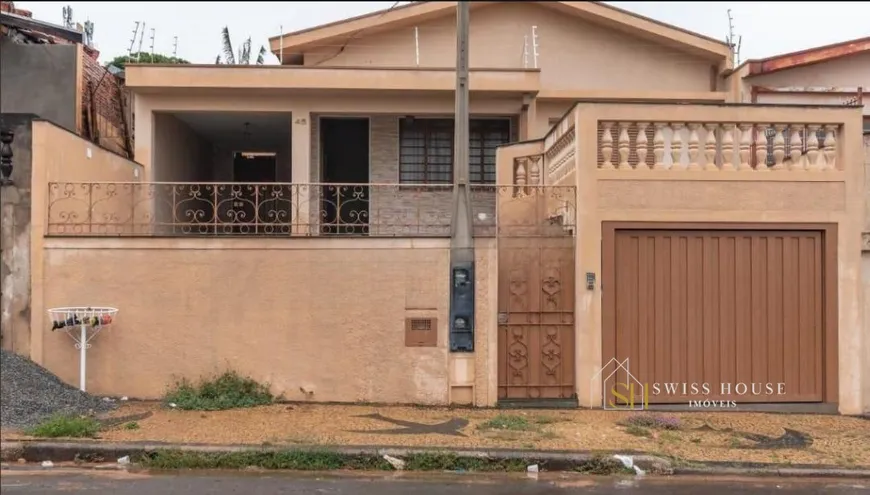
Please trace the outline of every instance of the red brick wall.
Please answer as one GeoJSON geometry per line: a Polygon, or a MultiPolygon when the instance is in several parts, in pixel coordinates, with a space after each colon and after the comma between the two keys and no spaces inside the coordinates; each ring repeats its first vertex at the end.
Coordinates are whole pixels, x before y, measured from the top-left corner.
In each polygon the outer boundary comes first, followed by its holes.
{"type": "Polygon", "coordinates": [[[96,128],[97,143],[109,149],[127,155],[123,111],[116,77],[99,64],[97,58],[100,53],[95,50],[85,47],[83,51],[82,80],[82,90],[83,134],[95,138],[91,134],[91,129],[96,128]],[[89,122],[89,115],[93,118],[95,122],[89,122]],[[93,92],[93,106],[90,98],[93,92]]]}

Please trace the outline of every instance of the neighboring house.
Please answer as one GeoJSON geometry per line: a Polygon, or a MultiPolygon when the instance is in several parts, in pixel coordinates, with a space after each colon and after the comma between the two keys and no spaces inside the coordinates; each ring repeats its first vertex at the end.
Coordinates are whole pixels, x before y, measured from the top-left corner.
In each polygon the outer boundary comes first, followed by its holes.
{"type": "MultiPolygon", "coordinates": [[[[866,102],[870,94],[870,36],[834,44],[771,57],[759,60],[748,60],[735,69],[732,82],[740,82],[741,101],[764,104],[855,105],[863,107],[863,121],[865,160],[864,185],[862,197],[864,206],[864,222],[862,226],[862,269],[865,315],[865,331],[870,329],[870,301],[870,139],[870,105],[866,102]]],[[[865,411],[870,411],[870,380],[865,380],[865,411]]],[[[870,361],[865,360],[865,374],[870,377],[870,361]]],[[[773,161],[771,148],[767,162],[773,161]]],[[[870,343],[870,334],[865,333],[865,338],[870,343]]]]}
{"type": "MultiPolygon", "coordinates": [[[[131,157],[132,137],[126,130],[122,95],[117,79],[98,64],[98,51],[84,44],[82,30],[71,29],[34,19],[29,11],[16,9],[12,2],[2,1],[0,5],[0,133],[10,141],[7,145],[14,164],[10,178],[3,170],[2,179],[11,179],[14,184],[2,186],[2,221],[0,271],[0,322],[3,348],[28,352],[30,348],[29,336],[31,288],[30,235],[31,201],[31,156],[34,149],[33,120],[44,119],[101,147],[131,157]]],[[[101,153],[96,146],[91,146],[90,155],[101,153]]],[[[62,136],[61,143],[69,136],[62,136]]]]}
{"type": "Polygon", "coordinates": [[[132,158],[132,136],[128,130],[127,105],[120,79],[110,73],[98,63],[99,51],[84,44],[82,29],[70,29],[34,19],[30,12],[15,8],[13,3],[4,1],[0,10],[0,83],[3,89],[0,99],[0,113],[36,114],[80,135],[105,148],[132,158]]]}
{"type": "Polygon", "coordinates": [[[474,232],[474,315],[450,313],[451,285],[467,286],[450,276],[456,2],[417,3],[273,38],[270,46],[284,66],[129,65],[125,70],[135,109],[135,155],[143,170],[133,181],[119,182],[117,171],[72,177],[83,157],[67,153],[63,170],[34,159],[34,258],[31,357],[72,382],[78,372],[73,347],[51,328],[47,308],[74,305],[106,305],[120,308],[116,325],[100,334],[88,358],[90,391],[153,399],[176,376],[194,377],[229,367],[268,383],[291,399],[449,404],[542,404],[598,407],[609,393],[596,378],[603,363],[630,361],[631,374],[642,383],[709,382],[711,394],[659,394],[648,399],[660,407],[706,399],[760,403],[776,409],[793,402],[813,411],[861,412],[864,346],[862,288],[858,275],[862,174],[861,111],[847,106],[743,106],[732,78],[731,49],[723,43],[595,2],[474,2],[470,21],[470,174],[474,232]],[[752,393],[752,384],[774,384],[775,393],[752,393]],[[807,129],[806,148],[791,138],[807,129]]]}

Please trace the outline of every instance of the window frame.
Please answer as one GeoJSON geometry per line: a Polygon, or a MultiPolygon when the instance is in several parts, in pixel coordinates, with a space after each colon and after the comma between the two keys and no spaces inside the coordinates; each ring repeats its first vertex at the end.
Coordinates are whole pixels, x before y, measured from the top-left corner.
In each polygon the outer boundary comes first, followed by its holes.
{"type": "MultiPolygon", "coordinates": [[[[455,132],[455,120],[451,117],[413,117],[414,129],[407,129],[408,121],[404,118],[398,118],[398,180],[399,184],[414,185],[448,185],[453,183],[455,132]],[[440,170],[436,172],[430,171],[428,160],[430,156],[429,148],[433,140],[430,133],[449,129],[450,133],[449,142],[450,150],[449,177],[441,178],[431,177],[435,175],[442,175],[446,173],[440,170]],[[423,132],[422,153],[424,164],[407,163],[404,157],[417,156],[405,151],[415,147],[405,141],[420,137],[406,137],[405,133],[410,131],[423,132]],[[421,170],[407,170],[407,167],[422,165],[421,170]],[[410,180],[407,176],[421,176],[423,180],[410,180]]],[[[496,183],[496,165],[494,157],[495,148],[511,142],[514,124],[509,116],[471,117],[469,129],[469,177],[471,185],[491,185],[496,183]],[[493,146],[492,141],[486,138],[486,132],[505,132],[505,140],[493,146]],[[486,161],[488,149],[493,149],[492,162],[488,168],[486,161]],[[480,134],[479,139],[475,134],[480,134]]],[[[437,168],[443,165],[434,164],[437,168]]]]}

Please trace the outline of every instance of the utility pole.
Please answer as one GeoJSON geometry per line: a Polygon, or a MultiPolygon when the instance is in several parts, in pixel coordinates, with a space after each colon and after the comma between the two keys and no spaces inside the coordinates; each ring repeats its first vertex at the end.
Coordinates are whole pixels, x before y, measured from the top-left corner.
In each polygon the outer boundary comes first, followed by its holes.
{"type": "Polygon", "coordinates": [[[454,171],[454,199],[452,243],[452,248],[465,249],[472,247],[471,217],[468,185],[469,175],[469,49],[469,1],[459,1],[457,16],[457,52],[455,102],[454,171]]]}
{"type": "Polygon", "coordinates": [[[451,352],[474,352],[475,293],[474,254],[469,182],[469,1],[458,1],[457,6],[457,52],[455,102],[455,121],[453,180],[453,205],[450,260],[450,302],[449,343],[451,352]]]}
{"type": "Polygon", "coordinates": [[[173,50],[172,54],[173,58],[177,57],[177,53],[178,37],[174,35],[173,50]]]}

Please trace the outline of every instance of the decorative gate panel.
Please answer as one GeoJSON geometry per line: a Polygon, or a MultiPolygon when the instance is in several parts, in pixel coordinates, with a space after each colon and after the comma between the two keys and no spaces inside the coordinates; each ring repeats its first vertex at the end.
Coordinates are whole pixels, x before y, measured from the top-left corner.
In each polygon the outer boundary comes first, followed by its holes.
{"type": "Polygon", "coordinates": [[[565,211],[573,211],[574,188],[567,186],[526,186],[510,195],[499,199],[499,271],[498,396],[500,400],[568,399],[575,396],[574,376],[575,350],[574,302],[575,296],[574,258],[575,245],[571,215],[565,215],[565,211]]]}

